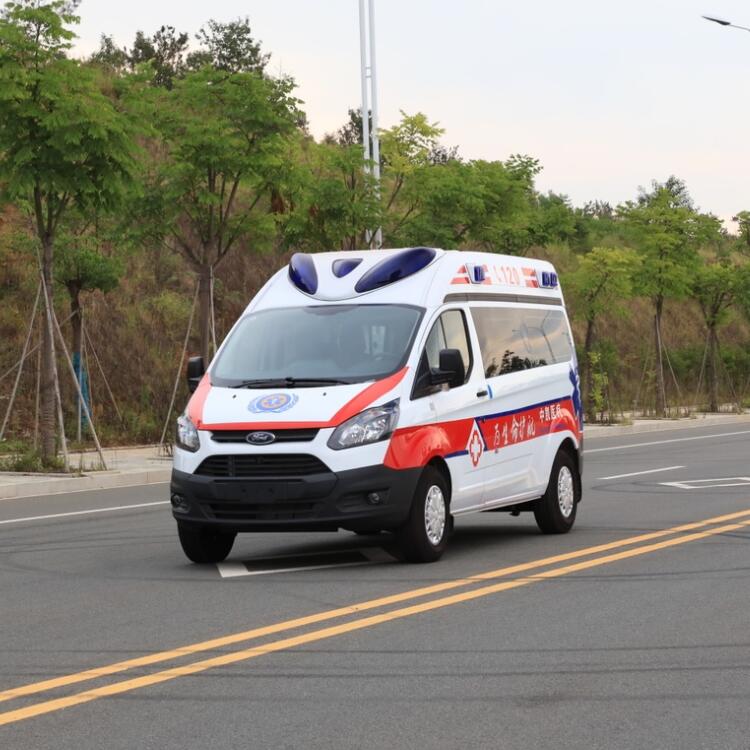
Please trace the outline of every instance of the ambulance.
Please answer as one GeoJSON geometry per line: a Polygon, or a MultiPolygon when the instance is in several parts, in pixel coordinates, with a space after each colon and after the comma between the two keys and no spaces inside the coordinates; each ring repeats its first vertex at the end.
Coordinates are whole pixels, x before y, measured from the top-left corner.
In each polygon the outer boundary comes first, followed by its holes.
{"type": "Polygon", "coordinates": [[[188,362],[189,404],[177,422],[170,499],[182,549],[196,563],[222,562],[229,554],[237,533],[342,530],[364,534],[393,532],[403,560],[433,562],[444,554],[455,519],[478,511],[531,512],[543,534],[565,533],[573,527],[581,494],[583,418],[575,348],[555,267],[544,261],[485,253],[416,247],[391,250],[297,254],[265,284],[233,327],[206,370],[200,357],[188,362]]]}

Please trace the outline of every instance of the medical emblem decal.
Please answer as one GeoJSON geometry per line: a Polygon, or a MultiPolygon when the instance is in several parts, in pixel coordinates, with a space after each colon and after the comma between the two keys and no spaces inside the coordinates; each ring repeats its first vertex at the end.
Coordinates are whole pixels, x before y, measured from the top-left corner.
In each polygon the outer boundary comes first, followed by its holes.
{"type": "Polygon", "coordinates": [[[484,446],[480,431],[475,423],[470,436],[467,448],[473,466],[475,469],[478,465],[484,449],[484,446]]]}
{"type": "Polygon", "coordinates": [[[255,413],[282,413],[292,408],[298,402],[298,398],[297,394],[277,393],[257,397],[248,404],[248,411],[255,413]]]}

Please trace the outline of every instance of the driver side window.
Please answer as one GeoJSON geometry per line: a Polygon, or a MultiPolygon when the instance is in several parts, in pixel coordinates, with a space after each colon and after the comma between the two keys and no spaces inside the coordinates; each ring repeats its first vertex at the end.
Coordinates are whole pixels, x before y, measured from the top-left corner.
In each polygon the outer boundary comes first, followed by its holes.
{"type": "Polygon", "coordinates": [[[429,334],[421,357],[412,395],[413,399],[420,398],[435,391],[430,381],[430,371],[439,369],[439,352],[444,349],[456,349],[460,351],[464,364],[466,375],[468,381],[472,364],[472,358],[464,314],[459,310],[448,310],[440,316],[433,326],[429,334]]]}

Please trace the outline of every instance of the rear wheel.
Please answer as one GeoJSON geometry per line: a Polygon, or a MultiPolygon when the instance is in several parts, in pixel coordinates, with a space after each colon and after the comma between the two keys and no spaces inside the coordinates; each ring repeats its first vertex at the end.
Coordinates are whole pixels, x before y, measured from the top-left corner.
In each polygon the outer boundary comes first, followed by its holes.
{"type": "Polygon", "coordinates": [[[189,526],[178,523],[178,535],[183,550],[188,559],[195,563],[217,563],[225,560],[232,548],[236,535],[235,533],[227,533],[204,527],[189,526]]]}
{"type": "Polygon", "coordinates": [[[449,510],[449,493],[447,483],[442,474],[432,466],[427,466],[424,471],[417,485],[408,521],[395,532],[399,548],[406,561],[420,563],[436,561],[441,557],[447,545],[448,536],[452,525],[449,510]]]}
{"type": "Polygon", "coordinates": [[[566,533],[574,526],[577,510],[577,506],[581,496],[581,485],[580,476],[574,458],[566,451],[560,450],[557,455],[553,464],[549,482],[546,492],[534,505],[534,516],[540,530],[546,534],[555,534],[566,533]]]}

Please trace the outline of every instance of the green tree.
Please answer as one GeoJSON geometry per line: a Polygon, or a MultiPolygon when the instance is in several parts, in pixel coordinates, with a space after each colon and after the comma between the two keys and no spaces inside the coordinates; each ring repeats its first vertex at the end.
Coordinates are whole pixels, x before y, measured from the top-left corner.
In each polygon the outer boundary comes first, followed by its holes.
{"type": "Polygon", "coordinates": [[[637,201],[624,204],[618,208],[618,214],[630,239],[643,261],[635,280],[636,293],[651,298],[654,309],[654,344],[656,360],[656,411],[658,416],[666,416],[667,404],[663,359],[662,319],[665,300],[680,299],[688,296],[698,263],[697,247],[707,238],[718,230],[718,220],[712,216],[698,213],[693,206],[684,184],[672,177],[664,185],[655,185],[651,193],[642,192],[637,201]]]}
{"type": "Polygon", "coordinates": [[[402,192],[401,205],[410,207],[394,222],[392,216],[388,236],[396,244],[434,244],[445,247],[476,246],[491,252],[522,252],[529,245],[530,189],[525,177],[515,174],[502,162],[449,160],[444,163],[422,165],[413,171],[402,192]]]}
{"type": "Polygon", "coordinates": [[[538,173],[538,162],[528,157],[513,156],[506,162],[480,160],[465,162],[458,158],[457,150],[444,148],[438,140],[444,131],[422,113],[408,115],[402,111],[400,123],[381,132],[381,151],[383,162],[383,223],[388,244],[435,244],[447,247],[457,247],[472,243],[494,252],[522,252],[529,245],[534,176],[538,173]]]}
{"type": "Polygon", "coordinates": [[[740,211],[737,215],[733,217],[733,220],[737,222],[739,231],[738,244],[740,251],[744,253],[750,253],[750,211],[740,211]]]}
{"type": "Polygon", "coordinates": [[[421,200],[418,191],[410,191],[410,195],[402,196],[402,190],[412,176],[421,169],[430,165],[430,156],[439,144],[439,137],[445,131],[436,123],[430,123],[425,114],[408,115],[402,110],[400,123],[390,128],[380,131],[380,151],[383,164],[382,177],[382,190],[384,210],[386,217],[385,235],[390,239],[411,216],[417,209],[421,200]]]}
{"type": "Polygon", "coordinates": [[[99,49],[90,56],[89,61],[94,64],[102,67],[118,74],[124,72],[129,63],[127,51],[117,46],[112,36],[103,33],[100,38],[100,44],[99,49]]]}
{"type": "Polygon", "coordinates": [[[543,245],[555,242],[565,242],[570,243],[578,238],[580,228],[577,214],[567,196],[550,192],[546,194],[539,194],[536,199],[536,209],[534,213],[532,228],[532,238],[535,244],[543,245]]]}
{"type": "Polygon", "coordinates": [[[182,32],[177,32],[174,27],[166,25],[159,28],[151,38],[147,36],[141,31],[137,31],[132,48],[127,55],[132,70],[145,63],[150,63],[153,72],[152,83],[156,86],[171,89],[175,79],[183,75],[186,68],[186,59],[189,40],[189,34],[182,32]]]}
{"type": "Polygon", "coordinates": [[[585,406],[588,418],[594,420],[596,408],[594,400],[593,359],[596,340],[596,325],[602,314],[625,314],[624,302],[633,295],[633,278],[641,264],[641,259],[631,249],[606,247],[596,247],[581,258],[578,268],[566,277],[566,288],[570,294],[575,315],[586,323],[583,353],[583,381],[585,396],[585,406]]]}
{"type": "Polygon", "coordinates": [[[163,90],[157,99],[155,116],[160,142],[155,148],[158,155],[149,171],[145,199],[138,211],[152,238],[158,235],[185,258],[199,277],[199,330],[202,356],[208,362],[209,352],[213,273],[239,241],[252,235],[256,241],[274,231],[274,220],[263,200],[270,199],[275,178],[282,166],[285,138],[294,131],[297,120],[297,101],[291,94],[293,83],[288,80],[273,80],[254,73],[229,73],[208,66],[175,80],[172,90],[163,90]]]}
{"type": "Polygon", "coordinates": [[[96,237],[88,234],[77,234],[61,231],[58,238],[56,281],[68,291],[71,317],[72,352],[80,357],[82,346],[82,316],[81,293],[98,290],[106,293],[116,288],[122,273],[122,265],[118,259],[102,254],[99,249],[96,237]]]}
{"type": "Polygon", "coordinates": [[[286,219],[282,222],[284,242],[286,246],[313,252],[338,249],[351,250],[360,247],[364,239],[364,227],[379,225],[379,207],[370,175],[365,173],[361,145],[344,146],[329,142],[319,144],[305,137],[294,161],[291,187],[288,179],[284,199],[289,208],[286,219]]]}
{"type": "Polygon", "coordinates": [[[217,69],[232,73],[243,73],[250,72],[263,73],[271,55],[261,52],[261,44],[253,37],[248,17],[228,22],[209,21],[206,26],[202,27],[196,37],[202,48],[189,54],[187,58],[188,68],[197,69],[207,64],[217,69]]]}
{"type": "Polygon", "coordinates": [[[703,260],[697,268],[693,278],[692,293],[700,306],[706,327],[707,344],[707,354],[706,358],[709,399],[709,411],[716,412],[719,408],[719,329],[729,321],[733,307],[738,306],[743,309],[750,309],[750,265],[745,261],[740,262],[724,249],[703,260]]]}
{"type": "Polygon", "coordinates": [[[533,241],[534,201],[534,178],[538,172],[538,163],[534,158],[515,155],[505,162],[477,160],[469,163],[474,180],[479,186],[480,211],[473,219],[468,235],[472,243],[480,246],[487,251],[523,256],[533,241]]]}
{"type": "MultiPolygon", "coordinates": [[[[133,171],[134,138],[130,122],[98,88],[94,72],[65,56],[74,34],[68,27],[79,20],[68,11],[69,3],[59,0],[43,3],[36,0],[8,3],[0,18],[0,154],[0,175],[5,195],[30,212],[41,249],[41,266],[48,293],[52,293],[55,243],[60,223],[71,208],[87,211],[113,208],[120,200],[133,171]]],[[[55,455],[55,367],[51,331],[43,325],[40,422],[42,459],[48,464],[55,455]]]]}

